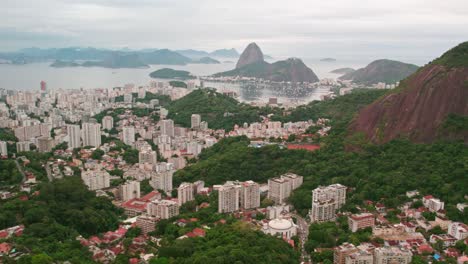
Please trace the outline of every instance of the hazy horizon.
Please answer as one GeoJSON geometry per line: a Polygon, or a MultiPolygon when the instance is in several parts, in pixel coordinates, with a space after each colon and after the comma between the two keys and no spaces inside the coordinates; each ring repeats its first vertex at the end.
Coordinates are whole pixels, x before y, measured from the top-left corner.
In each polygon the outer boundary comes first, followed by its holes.
{"type": "Polygon", "coordinates": [[[445,51],[459,43],[463,42],[468,34],[468,0],[450,0],[442,2],[434,0],[398,0],[390,2],[370,1],[366,3],[346,0],[318,1],[299,0],[291,1],[286,5],[283,1],[255,1],[239,0],[234,3],[211,0],[194,1],[182,0],[42,0],[35,1],[21,0],[4,0],[0,12],[5,21],[0,27],[0,51],[12,51],[32,47],[46,48],[59,47],[91,47],[113,49],[128,47],[132,49],[157,48],[167,48],[172,50],[191,49],[210,51],[226,48],[234,48],[240,53],[249,42],[257,42],[265,53],[277,57],[382,58],[416,60],[429,60],[439,56],[445,51]]]}

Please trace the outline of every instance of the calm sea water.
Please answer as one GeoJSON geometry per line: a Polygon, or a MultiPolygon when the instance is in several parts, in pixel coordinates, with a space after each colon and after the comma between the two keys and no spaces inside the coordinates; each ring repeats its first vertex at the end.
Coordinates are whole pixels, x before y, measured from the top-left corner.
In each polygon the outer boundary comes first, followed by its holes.
{"type": "MultiPolygon", "coordinates": [[[[35,63],[23,65],[16,65],[0,64],[0,88],[16,90],[30,90],[39,89],[39,83],[43,80],[47,82],[48,89],[73,89],[82,88],[86,89],[97,88],[108,88],[122,86],[128,83],[132,83],[138,86],[143,85],[147,85],[151,79],[148,74],[158,69],[165,68],[170,68],[188,71],[195,75],[201,76],[205,76],[224,71],[230,70],[235,67],[235,63],[207,64],[192,64],[180,66],[176,65],[153,65],[149,68],[145,69],[111,69],[95,67],[91,68],[80,67],[62,68],[57,68],[49,67],[50,62],[45,63],[35,63]]],[[[301,101],[319,100],[320,96],[328,92],[328,89],[318,88],[308,92],[306,96],[296,96],[285,95],[273,90],[267,89],[257,90],[244,87],[237,85],[218,83],[206,83],[206,85],[214,88],[233,91],[237,92],[241,101],[251,101],[256,100],[263,101],[270,97],[277,97],[280,99],[297,99],[301,101]]],[[[318,59],[304,59],[304,62],[316,73],[319,78],[336,78],[339,76],[329,72],[335,69],[345,67],[359,68],[365,66],[368,62],[339,61],[333,62],[323,62],[318,59]]]]}
{"type": "MultiPolygon", "coordinates": [[[[129,83],[133,83],[137,85],[146,85],[151,79],[148,74],[155,70],[163,68],[170,68],[188,71],[195,75],[199,75],[204,76],[233,69],[236,63],[206,64],[191,64],[182,66],[174,65],[153,65],[149,68],[145,69],[111,69],[95,67],[91,68],[80,67],[68,68],[57,68],[49,67],[50,62],[45,63],[35,63],[23,65],[18,65],[0,64],[0,88],[19,90],[30,90],[39,89],[39,83],[43,80],[47,82],[48,88],[53,89],[64,88],[62,89],[89,88],[106,88],[120,86],[129,83]]],[[[336,68],[349,67],[357,68],[365,66],[368,62],[335,61],[337,62],[322,62],[317,59],[304,59],[305,63],[317,74],[319,78],[334,78],[338,76],[328,73],[336,68]]]]}

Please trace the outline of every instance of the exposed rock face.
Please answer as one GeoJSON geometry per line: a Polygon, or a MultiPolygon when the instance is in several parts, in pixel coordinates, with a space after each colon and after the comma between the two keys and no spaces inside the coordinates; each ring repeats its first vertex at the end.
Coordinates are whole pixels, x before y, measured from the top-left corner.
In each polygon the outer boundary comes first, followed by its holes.
{"type": "Polygon", "coordinates": [[[237,76],[261,78],[267,80],[278,82],[318,82],[319,79],[312,70],[305,65],[299,58],[290,58],[286,60],[269,63],[264,61],[263,53],[255,43],[251,43],[242,54],[234,70],[219,73],[212,75],[217,77],[222,76],[237,76]]]}
{"type": "Polygon", "coordinates": [[[369,84],[367,85],[374,84],[381,82],[389,84],[392,84],[404,79],[415,72],[419,68],[418,66],[397,61],[383,59],[374,61],[368,65],[364,68],[359,69],[353,72],[348,73],[340,77],[339,79],[344,80],[351,80],[356,83],[369,84]]]}
{"type": "MultiPolygon", "coordinates": [[[[384,143],[399,137],[408,137],[412,142],[428,143],[440,138],[453,138],[443,130],[448,115],[455,115],[466,119],[468,115],[468,41],[458,46],[445,54],[441,58],[426,66],[402,82],[398,88],[362,110],[357,117],[350,125],[350,130],[353,134],[361,132],[374,143],[384,143]]],[[[468,143],[468,131],[462,129],[455,135],[457,139],[463,139],[468,143]]]]}
{"type": "Polygon", "coordinates": [[[252,64],[264,61],[264,57],[262,52],[261,50],[256,43],[250,43],[243,52],[240,57],[236,65],[236,69],[238,69],[250,64],[252,64]]]}

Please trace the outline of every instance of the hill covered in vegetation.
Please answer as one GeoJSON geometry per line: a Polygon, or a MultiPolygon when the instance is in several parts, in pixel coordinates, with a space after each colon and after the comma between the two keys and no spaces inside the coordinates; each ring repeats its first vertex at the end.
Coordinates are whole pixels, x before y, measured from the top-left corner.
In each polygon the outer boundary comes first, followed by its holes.
{"type": "MultiPolygon", "coordinates": [[[[26,200],[16,199],[0,202],[0,229],[20,224],[25,225],[24,235],[13,239],[13,243],[20,247],[26,248],[31,252],[33,259],[36,254],[44,253],[56,261],[70,261],[76,264],[91,259],[90,253],[83,248],[75,238],[80,234],[87,237],[98,233],[116,229],[122,211],[114,206],[109,199],[102,197],[96,197],[95,192],[89,191],[79,177],[73,176],[51,182],[40,183],[38,194],[26,200]]],[[[24,257],[28,259],[32,259],[29,255],[24,257]]]]}
{"type": "Polygon", "coordinates": [[[169,113],[168,118],[173,119],[175,123],[187,127],[191,127],[191,114],[200,114],[203,121],[207,121],[210,128],[231,130],[235,124],[241,125],[245,122],[250,123],[260,121],[260,116],[269,113],[271,109],[267,108],[259,108],[240,103],[235,99],[223,94],[218,93],[212,89],[198,89],[185,96],[180,99],[173,101],[168,107],[169,113]]]}
{"type": "Polygon", "coordinates": [[[371,90],[343,96],[329,101],[315,102],[292,114],[290,120],[306,119],[323,116],[331,118],[333,127],[329,136],[322,139],[320,150],[313,152],[283,149],[275,145],[258,148],[248,147],[249,141],[244,137],[224,139],[211,148],[203,151],[200,156],[200,161],[176,173],[174,177],[175,185],[183,181],[203,180],[208,184],[220,184],[227,180],[252,180],[264,183],[270,178],[290,171],[304,176],[304,184],[292,194],[290,201],[302,214],[306,214],[311,205],[311,190],[319,186],[338,182],[354,189],[349,195],[347,209],[351,210],[357,205],[362,205],[364,200],[378,201],[383,197],[387,197],[383,202],[390,207],[395,206],[406,200],[405,191],[417,189],[423,194],[431,194],[446,201],[448,213],[452,219],[468,220],[468,215],[460,213],[455,207],[456,203],[464,202],[465,191],[468,187],[468,182],[461,180],[468,169],[465,164],[468,150],[462,142],[438,142],[431,144],[414,144],[406,140],[394,140],[382,145],[375,145],[364,142],[352,142],[352,139],[346,138],[348,123],[362,106],[383,95],[382,91],[371,90]],[[361,150],[357,152],[346,151],[346,145],[361,143],[361,150]]]}
{"type": "Polygon", "coordinates": [[[364,84],[369,85],[375,84],[381,82],[389,84],[395,83],[407,77],[417,71],[419,67],[415,65],[386,59],[380,59],[372,62],[365,67],[352,72],[350,72],[340,77],[339,79],[344,80],[350,80],[356,83],[364,84]]]}

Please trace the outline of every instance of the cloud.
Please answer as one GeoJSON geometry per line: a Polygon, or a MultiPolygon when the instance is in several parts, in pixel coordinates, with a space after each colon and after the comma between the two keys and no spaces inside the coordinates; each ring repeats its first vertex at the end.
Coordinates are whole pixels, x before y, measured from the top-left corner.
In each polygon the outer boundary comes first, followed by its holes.
{"type": "Polygon", "coordinates": [[[468,0],[396,0],[392,1],[368,0],[290,0],[286,2],[281,0],[239,0],[233,1],[211,0],[73,0],[2,0],[0,39],[9,41],[0,43],[0,49],[22,48],[32,46],[56,47],[62,45],[110,47],[153,48],[169,48],[173,49],[192,48],[209,50],[234,47],[241,50],[251,41],[257,41],[265,52],[277,56],[322,56],[326,54],[345,57],[362,56],[414,56],[432,58],[457,43],[464,41],[463,36],[468,36],[468,0]]]}

